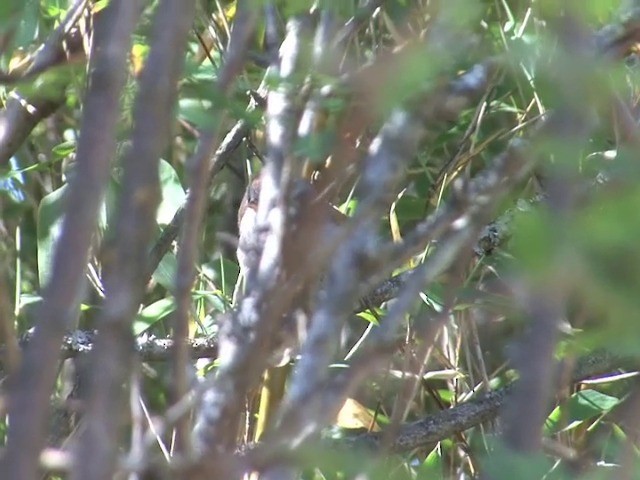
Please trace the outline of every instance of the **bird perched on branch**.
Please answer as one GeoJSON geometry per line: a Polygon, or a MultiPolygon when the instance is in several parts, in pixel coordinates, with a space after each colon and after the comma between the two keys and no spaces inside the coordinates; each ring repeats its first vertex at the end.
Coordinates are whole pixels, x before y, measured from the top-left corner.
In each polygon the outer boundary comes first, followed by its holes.
{"type": "MultiPolygon", "coordinates": [[[[285,255],[292,261],[298,263],[312,251],[319,241],[328,239],[335,234],[340,225],[344,224],[348,217],[335,208],[328,202],[318,197],[313,186],[302,180],[297,183],[293,194],[295,198],[297,211],[291,217],[290,233],[293,238],[283,239],[286,243],[285,255]],[[314,232],[320,235],[314,235],[307,239],[299,237],[309,235],[314,232]]],[[[239,238],[237,252],[237,256],[241,272],[246,274],[251,265],[256,265],[259,259],[251,257],[259,251],[258,247],[264,240],[262,233],[257,231],[256,219],[261,187],[261,177],[257,176],[249,183],[241,203],[238,214],[238,226],[239,238]]]]}
{"type": "Polygon", "coordinates": [[[246,275],[248,269],[250,264],[255,264],[257,259],[251,262],[248,255],[256,251],[256,246],[259,241],[256,222],[258,204],[260,193],[261,180],[259,176],[249,183],[241,202],[238,213],[238,228],[239,236],[237,254],[241,274],[246,275]]]}
{"type": "MultiPolygon", "coordinates": [[[[314,186],[303,180],[294,183],[285,199],[285,205],[287,218],[283,234],[279,272],[279,287],[290,292],[282,322],[281,338],[275,340],[277,350],[284,342],[285,348],[291,347],[304,338],[313,304],[314,296],[327,264],[327,255],[321,250],[330,245],[340,227],[348,218],[319,196],[314,186]]],[[[265,243],[267,232],[259,227],[257,220],[258,207],[262,182],[259,176],[249,183],[238,212],[238,226],[239,236],[237,254],[241,275],[245,281],[249,278],[252,269],[257,268],[261,247],[265,243]]]]}
{"type": "MultiPolygon", "coordinates": [[[[319,248],[324,240],[329,241],[346,217],[327,202],[318,198],[313,186],[302,180],[295,183],[285,201],[287,209],[285,231],[282,238],[281,281],[279,288],[288,289],[291,294],[278,329],[272,332],[273,352],[271,364],[276,366],[267,369],[264,377],[255,436],[256,441],[260,438],[271,421],[283,395],[291,353],[306,334],[307,326],[311,315],[313,294],[323,272],[317,261],[319,248]]],[[[242,278],[248,279],[252,269],[258,265],[261,248],[265,241],[266,232],[260,230],[257,220],[262,179],[258,177],[249,183],[238,212],[238,225],[239,237],[237,255],[242,278]]]]}
{"type": "MultiPolygon", "coordinates": [[[[348,217],[335,208],[317,192],[317,187],[301,179],[294,184],[285,200],[287,218],[282,243],[282,276],[278,288],[283,288],[295,293],[275,331],[271,332],[273,354],[270,363],[276,366],[267,369],[264,377],[255,440],[259,439],[273,417],[284,391],[291,353],[304,340],[314,306],[315,293],[322,284],[326,266],[333,255],[331,247],[348,217]]],[[[238,225],[239,237],[237,255],[242,275],[246,277],[259,263],[260,246],[265,242],[266,231],[261,231],[257,221],[262,179],[258,177],[249,183],[238,212],[238,225]]],[[[341,342],[343,348],[353,344],[360,338],[366,327],[366,323],[354,315],[343,327],[341,342]]]]}

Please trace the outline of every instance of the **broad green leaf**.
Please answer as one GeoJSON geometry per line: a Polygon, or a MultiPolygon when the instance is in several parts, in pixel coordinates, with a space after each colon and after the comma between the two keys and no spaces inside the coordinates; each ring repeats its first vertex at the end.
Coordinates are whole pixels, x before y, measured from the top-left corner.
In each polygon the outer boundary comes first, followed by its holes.
{"type": "Polygon", "coordinates": [[[55,158],[65,158],[69,155],[75,151],[76,145],[76,141],[65,141],[53,147],[52,153],[55,158]]]}
{"type": "Polygon", "coordinates": [[[220,256],[219,258],[203,266],[203,272],[211,277],[219,287],[225,297],[229,298],[232,296],[239,274],[239,268],[236,262],[220,256]]]}
{"type": "Polygon", "coordinates": [[[215,123],[215,114],[213,110],[213,102],[207,99],[187,98],[183,98],[179,100],[178,114],[181,118],[196,126],[201,128],[208,127],[212,127],[215,123]]]}
{"type": "Polygon", "coordinates": [[[416,479],[421,480],[425,480],[441,478],[443,475],[444,463],[442,457],[439,443],[429,454],[425,460],[419,466],[416,473],[417,474],[416,479]]]}
{"type": "Polygon", "coordinates": [[[21,1],[17,0],[2,0],[0,3],[0,35],[11,32],[15,33],[11,47],[15,48],[28,50],[29,45],[33,42],[36,37],[38,26],[39,2],[34,0],[21,1]]]}
{"type": "Polygon", "coordinates": [[[564,431],[572,430],[584,422],[595,418],[608,412],[622,401],[621,399],[607,395],[595,390],[583,390],[572,395],[569,400],[558,406],[553,410],[547,419],[545,425],[545,432],[548,434],[556,433],[561,430],[564,431]]]}
{"type": "Polygon", "coordinates": [[[157,214],[157,223],[162,226],[169,224],[178,209],[185,201],[186,195],[179,178],[173,167],[169,163],[164,160],[160,160],[159,168],[162,196],[162,200],[159,206],[157,214]]]}
{"type": "Polygon", "coordinates": [[[211,291],[204,291],[201,290],[192,292],[192,297],[194,301],[203,300],[207,303],[208,307],[216,312],[226,312],[229,308],[229,303],[227,298],[223,295],[221,291],[217,290],[211,291]]]}
{"type": "Polygon", "coordinates": [[[163,298],[147,306],[136,316],[133,329],[135,335],[139,335],[149,329],[155,324],[165,318],[175,310],[175,303],[173,298],[163,298]]]}
{"type": "Polygon", "coordinates": [[[169,291],[173,291],[175,284],[175,276],[177,269],[177,260],[176,255],[172,252],[165,254],[158,267],[152,275],[153,280],[169,291]]]}
{"type": "Polygon", "coordinates": [[[37,232],[37,242],[38,250],[37,254],[38,262],[38,276],[41,287],[45,285],[50,278],[53,255],[61,232],[67,187],[66,185],[45,196],[41,201],[38,209],[37,232]]]}

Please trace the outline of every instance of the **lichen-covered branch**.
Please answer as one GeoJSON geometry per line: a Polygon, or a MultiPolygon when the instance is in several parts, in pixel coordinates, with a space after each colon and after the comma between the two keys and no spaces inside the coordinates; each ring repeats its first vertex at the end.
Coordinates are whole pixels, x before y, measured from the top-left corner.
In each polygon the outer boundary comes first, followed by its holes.
{"type": "MultiPolygon", "coordinates": [[[[173,398],[175,402],[188,394],[189,384],[187,373],[189,354],[187,341],[189,334],[189,314],[191,307],[191,290],[194,283],[202,219],[208,194],[210,164],[209,160],[218,141],[219,133],[215,131],[202,131],[198,148],[189,162],[189,183],[190,187],[186,202],[182,232],[179,244],[174,294],[176,306],[173,322],[174,344],[172,360],[173,376],[173,398]]],[[[237,5],[238,9],[231,34],[230,42],[223,65],[219,72],[216,87],[221,96],[227,94],[234,80],[241,70],[246,54],[248,42],[253,33],[257,17],[255,9],[241,0],[237,5]]],[[[187,417],[176,425],[176,451],[182,453],[190,453],[190,423],[187,417]]]]}

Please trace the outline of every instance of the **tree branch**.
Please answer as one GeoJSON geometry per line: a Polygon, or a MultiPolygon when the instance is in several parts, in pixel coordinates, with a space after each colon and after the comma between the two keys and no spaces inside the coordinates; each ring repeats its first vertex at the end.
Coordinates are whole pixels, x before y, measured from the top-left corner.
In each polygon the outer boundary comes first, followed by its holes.
{"type": "Polygon", "coordinates": [[[45,426],[49,408],[49,398],[54,384],[62,339],[77,317],[84,282],[87,256],[109,175],[110,160],[116,151],[115,133],[120,96],[126,75],[126,56],[130,47],[131,37],[137,16],[135,2],[114,0],[96,17],[88,86],[77,152],[77,175],[69,186],[68,199],[60,237],[54,253],[51,281],[45,288],[33,340],[25,352],[23,362],[11,386],[9,396],[9,412],[10,422],[7,446],[0,468],[4,475],[15,480],[29,480],[37,477],[37,458],[45,438],[45,426]]]}
{"type": "MultiPolygon", "coordinates": [[[[176,308],[173,325],[174,336],[173,375],[173,399],[175,403],[188,394],[189,386],[187,371],[189,356],[188,346],[189,315],[192,301],[191,292],[196,272],[195,268],[200,238],[201,223],[206,203],[209,183],[210,157],[218,141],[219,133],[214,131],[202,131],[196,154],[190,160],[188,167],[190,191],[187,197],[182,232],[179,245],[177,261],[177,269],[174,294],[176,301],[176,308]]],[[[253,33],[257,16],[255,10],[243,0],[237,3],[237,11],[231,34],[229,46],[223,65],[218,74],[216,89],[221,97],[227,94],[234,80],[242,68],[246,54],[248,41],[253,33]]],[[[176,425],[176,453],[190,453],[190,421],[186,417],[176,425]]]]}
{"type": "Polygon", "coordinates": [[[76,461],[71,478],[106,480],[113,478],[117,455],[121,424],[117,421],[123,406],[124,388],[129,382],[134,363],[131,323],[139,307],[146,285],[146,254],[156,226],[156,211],[161,198],[158,162],[169,141],[177,95],[178,84],[183,68],[188,34],[195,14],[195,0],[160,0],[155,12],[150,51],[140,76],[140,83],[134,107],[134,125],[130,149],[123,160],[123,184],[118,206],[115,228],[105,250],[104,261],[106,301],[97,321],[98,333],[95,350],[92,354],[92,376],[84,424],[76,450],[76,461]]]}

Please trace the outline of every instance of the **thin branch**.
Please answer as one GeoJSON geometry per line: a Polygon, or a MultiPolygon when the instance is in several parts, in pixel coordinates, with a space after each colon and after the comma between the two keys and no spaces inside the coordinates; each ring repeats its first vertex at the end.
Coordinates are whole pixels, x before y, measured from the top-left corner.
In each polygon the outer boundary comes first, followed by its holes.
{"type": "MultiPolygon", "coordinates": [[[[141,361],[164,361],[169,360],[174,343],[174,339],[169,337],[160,338],[143,335],[135,340],[135,350],[141,361]]],[[[62,343],[61,354],[62,359],[73,358],[91,352],[95,346],[96,331],[76,330],[65,335],[62,343]]],[[[188,339],[189,349],[192,358],[216,358],[218,354],[217,336],[188,339]]],[[[20,345],[26,347],[33,338],[33,331],[21,337],[20,345]]]]}
{"type": "MultiPolygon", "coordinates": [[[[428,415],[419,420],[400,425],[388,449],[394,453],[406,453],[420,449],[426,449],[438,442],[445,440],[485,422],[495,419],[506,402],[511,396],[515,384],[510,384],[505,387],[478,395],[467,401],[436,413],[428,415]]],[[[629,361],[605,351],[599,350],[578,359],[571,378],[572,383],[577,383],[588,378],[607,373],[616,369],[633,365],[629,361]]],[[[336,440],[327,440],[317,447],[350,451],[359,451],[376,455],[380,453],[386,433],[384,429],[377,432],[371,432],[336,440]]],[[[260,469],[274,461],[274,450],[270,444],[260,443],[248,446],[239,456],[253,469],[260,469]]],[[[288,457],[286,452],[277,452],[295,462],[295,458],[288,457]]],[[[563,370],[560,365],[558,371],[563,370]]]]}
{"type": "MultiPolygon", "coordinates": [[[[425,263],[411,272],[402,292],[376,330],[367,348],[354,359],[351,365],[340,374],[330,378],[328,374],[314,384],[306,384],[305,388],[294,392],[296,396],[290,395],[281,413],[281,424],[269,441],[270,448],[276,451],[293,442],[297,443],[327,423],[335,414],[341,400],[365,377],[385,363],[396,348],[394,335],[399,325],[414,304],[419,293],[458,259],[466,257],[460,253],[473,244],[484,218],[489,215],[499,200],[531,170],[533,163],[514,147],[508,155],[504,155],[495,162],[493,166],[475,179],[477,185],[486,188],[485,192],[471,186],[467,189],[465,200],[456,200],[465,206],[464,222],[459,218],[454,219],[438,248],[427,259],[425,263]]],[[[430,335],[422,335],[426,342],[434,338],[438,323],[428,322],[425,329],[430,335]]]]}
{"type": "MultiPolygon", "coordinates": [[[[188,332],[189,313],[191,306],[191,292],[196,272],[195,267],[200,237],[201,223],[207,198],[210,165],[209,160],[218,140],[218,132],[201,132],[197,151],[189,163],[189,182],[190,188],[186,203],[182,233],[178,250],[176,282],[174,296],[176,300],[176,311],[174,317],[173,394],[176,402],[188,393],[189,383],[186,375],[189,357],[187,338],[188,332]]],[[[228,49],[223,65],[219,73],[216,87],[221,98],[226,94],[242,67],[246,54],[248,42],[254,30],[257,17],[255,10],[245,2],[239,2],[228,49]]],[[[183,453],[189,451],[190,429],[190,420],[186,417],[176,425],[176,450],[183,453]]]]}
{"type": "Polygon", "coordinates": [[[10,93],[6,101],[4,108],[0,113],[0,166],[8,165],[11,158],[23,144],[37,124],[42,120],[52,114],[65,103],[66,99],[65,89],[61,88],[56,92],[51,92],[45,97],[41,98],[35,97],[24,97],[15,91],[10,93]]]}
{"type": "MultiPolygon", "coordinates": [[[[350,312],[363,284],[373,275],[386,275],[393,265],[385,265],[384,273],[379,272],[382,266],[377,260],[380,254],[376,239],[376,226],[371,222],[365,226],[361,226],[337,254],[333,269],[329,274],[325,295],[332,301],[321,301],[319,309],[315,312],[310,333],[302,351],[287,399],[290,405],[298,405],[324,382],[328,374],[327,368],[335,350],[342,320],[350,312]]],[[[435,123],[439,109],[432,108],[419,106],[418,119],[408,112],[396,111],[385,125],[372,145],[359,186],[362,199],[353,222],[365,222],[369,217],[374,218],[376,212],[385,209],[405,162],[411,159],[419,141],[425,133],[423,116],[435,123]]],[[[491,75],[491,69],[481,70],[481,75],[474,69],[469,76],[456,80],[475,94],[482,91],[491,75]]],[[[465,101],[455,102],[462,108],[473,96],[465,92],[468,96],[458,96],[465,101]]],[[[443,231],[451,225],[452,219],[443,223],[443,231]]]]}
{"type": "Polygon", "coordinates": [[[348,20],[344,25],[336,34],[334,38],[332,48],[338,47],[343,48],[352,35],[353,35],[365,24],[369,21],[377,9],[382,6],[385,0],[367,0],[356,12],[353,17],[348,20]]]}
{"type": "Polygon", "coordinates": [[[82,40],[78,34],[77,24],[85,12],[87,5],[87,0],[76,0],[68,10],[66,15],[61,23],[49,36],[44,44],[29,58],[21,63],[26,66],[9,72],[0,71],[0,84],[8,85],[29,80],[62,63],[68,63],[73,60],[77,53],[82,51],[82,40]]]}
{"type": "Polygon", "coordinates": [[[95,350],[92,355],[92,378],[83,429],[77,446],[75,467],[71,479],[113,479],[121,425],[117,420],[121,415],[124,398],[123,386],[128,384],[133,365],[133,336],[130,324],[138,309],[145,289],[146,253],[156,226],[155,214],[160,201],[160,182],[158,170],[158,161],[169,141],[179,81],[183,67],[188,34],[195,14],[195,1],[163,0],[158,4],[153,24],[153,35],[150,52],[140,77],[140,84],[134,108],[134,125],[131,146],[123,161],[123,186],[115,228],[115,237],[105,252],[105,284],[106,298],[103,309],[98,319],[98,333],[95,350]]]}
{"type": "MultiPolygon", "coordinates": [[[[567,308],[567,300],[574,287],[562,278],[566,266],[559,260],[547,272],[548,276],[543,284],[525,275],[521,282],[520,295],[522,299],[522,311],[529,319],[526,331],[523,335],[517,348],[512,349],[514,367],[518,370],[521,380],[514,388],[514,392],[505,409],[502,441],[510,450],[523,454],[540,451],[543,428],[551,397],[555,350],[559,337],[561,321],[567,308]]],[[[593,66],[598,58],[588,47],[589,33],[580,12],[569,9],[564,15],[551,19],[549,23],[559,39],[562,55],[570,55],[573,62],[570,67],[561,56],[552,57],[552,67],[558,74],[554,84],[559,99],[552,114],[545,119],[543,134],[538,136],[538,144],[561,142],[577,154],[589,141],[588,136],[595,123],[589,116],[590,109],[600,101],[601,92],[594,89],[599,79],[593,66]],[[597,91],[597,96],[589,93],[597,91]]],[[[547,233],[549,241],[562,253],[564,247],[565,224],[574,216],[577,202],[577,191],[562,173],[552,172],[545,183],[547,212],[552,226],[547,233]]]]}
{"type": "MultiPolygon", "coordinates": [[[[197,445],[202,452],[219,453],[233,451],[240,416],[246,392],[257,382],[270,350],[267,339],[276,328],[276,323],[292,300],[292,288],[287,291],[278,290],[278,264],[282,235],[283,212],[276,212],[276,208],[282,208],[282,203],[276,207],[276,196],[283,193],[279,187],[285,160],[291,140],[291,125],[278,123],[289,120],[286,107],[293,92],[293,76],[306,29],[305,22],[295,18],[288,26],[288,33],[280,52],[280,68],[281,88],[286,90],[269,93],[267,112],[267,132],[269,156],[265,169],[269,174],[263,178],[258,215],[260,225],[269,233],[263,249],[269,253],[268,258],[263,258],[259,273],[249,274],[247,280],[248,296],[241,300],[238,310],[222,323],[220,337],[220,366],[210,388],[204,395],[194,432],[197,445]]],[[[223,468],[222,462],[215,462],[220,457],[211,455],[203,460],[213,468],[223,468]]]]}
{"type": "MultiPolygon", "coordinates": [[[[238,121],[228,133],[216,151],[211,160],[211,164],[209,169],[207,185],[211,185],[215,177],[233,158],[233,154],[243,141],[249,134],[251,130],[251,124],[246,118],[238,121]]],[[[172,219],[164,229],[152,248],[149,254],[148,263],[148,277],[150,277],[157,268],[165,255],[171,248],[172,243],[176,240],[185,218],[185,212],[187,201],[187,199],[177,210],[172,219]]],[[[247,109],[247,114],[251,114],[260,105],[252,99],[247,109]]],[[[206,149],[206,145],[197,147],[198,152],[206,149]]],[[[206,139],[200,139],[201,142],[206,139]]]]}
{"type": "MultiPolygon", "coordinates": [[[[401,425],[390,447],[391,452],[400,454],[422,449],[428,449],[437,442],[445,440],[485,422],[495,419],[513,390],[513,383],[493,391],[479,394],[465,402],[433,414],[428,415],[421,419],[401,425]]],[[[636,361],[618,356],[603,350],[597,350],[572,362],[571,383],[576,383],[623,368],[636,368],[636,361]]],[[[382,440],[386,433],[384,429],[378,432],[371,432],[336,440],[325,440],[320,444],[312,445],[315,458],[319,449],[359,452],[363,455],[370,454],[379,456],[382,446],[382,440]]],[[[238,467],[242,463],[245,469],[260,469],[273,460],[269,453],[269,446],[262,442],[247,445],[237,452],[234,461],[238,467]]],[[[52,473],[64,473],[70,470],[72,463],[70,458],[59,451],[49,451],[42,459],[42,466],[52,473]]],[[[163,427],[159,432],[165,431],[181,414],[168,418],[169,426],[158,421],[158,428],[163,427]]],[[[128,461],[120,470],[133,472],[141,469],[131,469],[132,463],[128,461]]],[[[294,456],[288,458],[294,463],[301,458],[294,456]]],[[[557,371],[561,371],[565,368],[560,365],[557,371]]],[[[140,465],[139,461],[132,464],[140,465]]]]}
{"type": "MultiPolygon", "coordinates": [[[[451,437],[472,427],[495,418],[510,396],[513,390],[513,384],[503,388],[483,394],[472,400],[414,422],[402,426],[391,445],[391,451],[399,453],[414,450],[451,437]]],[[[625,360],[604,351],[596,351],[578,360],[572,378],[572,383],[577,383],[588,378],[611,371],[625,364],[625,360]]],[[[383,432],[373,432],[358,436],[346,442],[350,445],[377,448],[384,434],[383,432]]]]}
{"type": "Polygon", "coordinates": [[[10,422],[6,452],[0,464],[0,471],[9,478],[17,480],[29,480],[37,477],[37,458],[44,441],[46,420],[49,409],[49,397],[54,384],[61,343],[65,332],[72,326],[77,317],[83,286],[88,253],[109,175],[110,160],[116,151],[115,135],[120,95],[126,77],[126,60],[137,15],[135,2],[113,0],[96,18],[88,86],[77,153],[77,175],[69,186],[67,209],[63,222],[61,235],[54,254],[51,281],[44,290],[42,304],[33,340],[25,352],[23,362],[17,375],[13,380],[9,398],[9,414],[10,422]]]}
{"type": "MultiPolygon", "coordinates": [[[[49,116],[66,102],[66,85],[48,85],[44,84],[31,96],[26,97],[16,90],[11,92],[0,115],[0,166],[6,165],[34,128],[41,120],[49,116]],[[37,92],[48,92],[44,95],[37,92]]],[[[7,80],[18,81],[33,77],[62,62],[67,63],[84,59],[83,39],[78,28],[74,28],[86,7],[86,0],[76,0],[69,10],[65,19],[51,34],[44,45],[25,64],[29,66],[10,74],[0,73],[0,84],[3,76],[7,80]]]]}

